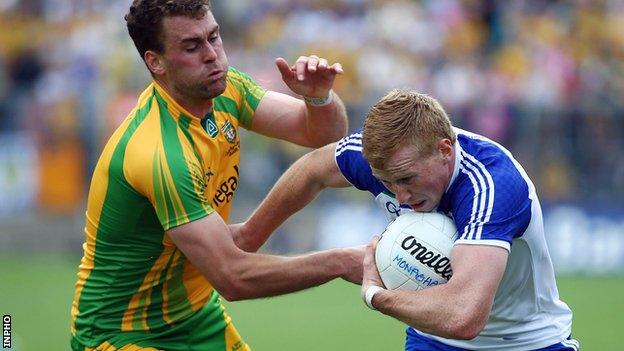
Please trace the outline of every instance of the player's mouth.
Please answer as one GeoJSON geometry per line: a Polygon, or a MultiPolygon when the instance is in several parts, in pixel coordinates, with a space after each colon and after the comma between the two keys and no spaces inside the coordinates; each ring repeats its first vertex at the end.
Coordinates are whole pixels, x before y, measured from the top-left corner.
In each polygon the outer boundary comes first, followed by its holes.
{"type": "Polygon", "coordinates": [[[426,203],[426,200],[422,200],[418,202],[411,203],[410,206],[412,209],[417,210],[421,207],[426,203]]]}
{"type": "Polygon", "coordinates": [[[225,71],[219,70],[214,70],[216,71],[212,71],[209,75],[208,78],[213,81],[218,80],[224,77],[225,71]]]}

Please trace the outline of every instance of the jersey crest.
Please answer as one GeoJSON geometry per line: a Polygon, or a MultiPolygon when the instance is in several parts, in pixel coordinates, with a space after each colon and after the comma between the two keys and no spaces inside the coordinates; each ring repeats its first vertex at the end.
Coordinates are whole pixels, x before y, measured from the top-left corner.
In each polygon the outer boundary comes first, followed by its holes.
{"type": "Polygon", "coordinates": [[[236,130],[229,121],[226,121],[221,129],[222,132],[229,143],[235,143],[237,134],[236,130]]]}

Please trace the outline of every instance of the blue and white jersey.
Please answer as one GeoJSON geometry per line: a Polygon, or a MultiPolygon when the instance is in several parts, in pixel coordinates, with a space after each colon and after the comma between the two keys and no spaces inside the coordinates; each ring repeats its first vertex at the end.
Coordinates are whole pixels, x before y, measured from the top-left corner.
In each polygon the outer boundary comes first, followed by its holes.
{"type": "MultiPolygon", "coordinates": [[[[447,345],[474,350],[532,350],[542,348],[564,341],[571,334],[572,312],[559,298],[552,264],[545,240],[541,208],[534,186],[524,170],[505,148],[486,138],[454,127],[457,138],[455,145],[455,166],[453,176],[437,210],[452,217],[459,231],[455,244],[472,244],[498,246],[509,251],[507,266],[495,297],[489,320],[479,336],[471,340],[453,340],[416,331],[429,338],[447,345]]],[[[384,209],[389,219],[400,214],[386,209],[388,201],[398,206],[392,194],[373,176],[369,165],[362,155],[361,133],[356,132],[340,140],[336,149],[336,162],[345,178],[357,188],[371,192],[384,209]]]]}

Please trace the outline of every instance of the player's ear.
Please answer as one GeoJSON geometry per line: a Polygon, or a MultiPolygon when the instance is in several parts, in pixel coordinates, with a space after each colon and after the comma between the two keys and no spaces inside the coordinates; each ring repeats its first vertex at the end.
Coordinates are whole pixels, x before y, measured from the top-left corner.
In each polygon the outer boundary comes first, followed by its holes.
{"type": "Polygon", "coordinates": [[[442,158],[445,160],[450,160],[451,155],[452,157],[453,144],[450,139],[446,138],[442,138],[438,143],[438,149],[442,158]]]}
{"type": "Polygon", "coordinates": [[[144,53],[144,59],[148,68],[153,74],[157,75],[161,75],[165,73],[165,68],[163,64],[161,56],[153,51],[149,50],[144,53]]]}

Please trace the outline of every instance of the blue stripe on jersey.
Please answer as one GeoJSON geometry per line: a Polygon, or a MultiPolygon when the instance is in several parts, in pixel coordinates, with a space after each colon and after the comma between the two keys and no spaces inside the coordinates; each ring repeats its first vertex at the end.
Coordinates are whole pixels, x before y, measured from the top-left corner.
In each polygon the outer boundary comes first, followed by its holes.
{"type": "Polygon", "coordinates": [[[345,146],[350,145],[355,146],[359,146],[361,151],[362,141],[362,134],[357,132],[349,135],[338,141],[337,145],[336,150],[337,153],[341,151],[345,146]]]}
{"type": "Polygon", "coordinates": [[[465,226],[463,232],[459,237],[462,239],[474,239],[468,236],[472,233],[476,223],[473,219],[477,217],[480,210],[480,206],[481,200],[483,193],[483,189],[481,189],[481,184],[476,178],[475,172],[470,169],[465,165],[464,161],[460,161],[460,171],[466,174],[469,178],[473,186],[475,194],[473,198],[473,202],[471,214],[470,216],[471,220],[468,225],[465,226]]]}
{"type": "Polygon", "coordinates": [[[495,186],[492,177],[483,164],[470,155],[461,150],[460,170],[469,176],[476,196],[473,200],[472,214],[469,222],[469,226],[465,227],[463,234],[461,235],[461,239],[479,240],[483,229],[483,225],[488,222],[491,216],[493,207],[494,193],[495,186]]]}
{"type": "Polygon", "coordinates": [[[362,147],[361,145],[353,144],[347,144],[338,149],[337,147],[336,152],[336,156],[340,156],[343,152],[348,151],[355,151],[361,153],[362,149],[362,147]]]}
{"type": "Polygon", "coordinates": [[[361,133],[354,133],[340,140],[337,144],[335,152],[336,156],[340,155],[345,151],[349,150],[361,153],[362,151],[362,137],[361,133]]]}

